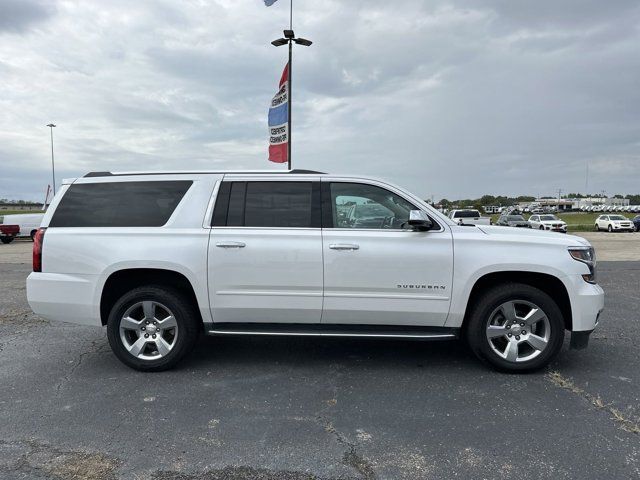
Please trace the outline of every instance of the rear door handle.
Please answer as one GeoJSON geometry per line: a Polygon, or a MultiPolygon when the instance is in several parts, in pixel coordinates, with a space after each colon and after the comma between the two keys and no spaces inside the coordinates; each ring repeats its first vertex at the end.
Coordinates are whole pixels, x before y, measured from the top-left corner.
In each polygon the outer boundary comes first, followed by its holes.
{"type": "Polygon", "coordinates": [[[225,242],[218,242],[216,243],[216,247],[225,248],[244,248],[246,245],[242,242],[229,241],[225,242]]]}
{"type": "Polygon", "coordinates": [[[329,247],[330,249],[339,250],[346,250],[350,251],[357,250],[359,249],[359,245],[355,244],[330,244],[329,247]]]}

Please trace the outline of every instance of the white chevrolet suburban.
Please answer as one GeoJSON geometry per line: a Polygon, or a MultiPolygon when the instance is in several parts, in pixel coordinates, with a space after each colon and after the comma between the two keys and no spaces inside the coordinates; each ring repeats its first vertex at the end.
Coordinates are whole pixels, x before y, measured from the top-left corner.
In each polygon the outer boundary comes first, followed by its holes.
{"type": "Polygon", "coordinates": [[[295,170],[283,173],[261,172],[129,173],[96,172],[65,182],[45,215],[34,241],[33,270],[27,280],[27,299],[35,313],[47,319],[107,327],[108,340],[116,356],[129,367],[149,372],[171,368],[191,350],[200,332],[212,335],[262,335],[341,336],[436,340],[464,338],[480,359],[503,371],[528,371],[546,366],[561,349],[566,329],[571,332],[571,347],[585,348],[603,307],[603,290],[597,285],[594,249],[583,238],[534,230],[489,226],[460,226],[405,190],[378,180],[295,170]],[[353,206],[369,205],[354,216],[353,206]]]}

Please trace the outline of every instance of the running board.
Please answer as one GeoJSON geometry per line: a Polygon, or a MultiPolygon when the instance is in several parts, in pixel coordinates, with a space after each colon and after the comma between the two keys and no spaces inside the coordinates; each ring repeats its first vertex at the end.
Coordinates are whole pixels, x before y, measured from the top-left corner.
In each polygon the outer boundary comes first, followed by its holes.
{"type": "Polygon", "coordinates": [[[447,340],[459,338],[459,329],[455,328],[378,325],[321,324],[283,324],[261,323],[210,323],[206,325],[207,335],[252,335],[275,336],[303,336],[326,337],[352,337],[412,339],[427,340],[447,340]]]}

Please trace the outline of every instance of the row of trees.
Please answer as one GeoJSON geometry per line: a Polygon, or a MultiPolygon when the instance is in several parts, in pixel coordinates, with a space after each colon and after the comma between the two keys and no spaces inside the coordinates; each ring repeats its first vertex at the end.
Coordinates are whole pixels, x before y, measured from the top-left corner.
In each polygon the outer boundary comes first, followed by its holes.
{"type": "MultiPolygon", "coordinates": [[[[438,203],[444,208],[448,208],[452,205],[464,205],[468,206],[472,205],[476,208],[489,205],[508,206],[519,203],[532,202],[536,199],[534,196],[526,196],[526,195],[515,197],[484,195],[482,197],[474,199],[460,199],[451,201],[445,198],[441,199],[438,203]]],[[[628,198],[631,205],[640,205],[640,194],[634,194],[626,195],[616,194],[612,198],[628,198]]],[[[604,198],[603,194],[593,195],[586,195],[574,193],[569,193],[568,195],[564,195],[560,198],[584,198],[591,197],[595,198],[600,197],[604,198]]],[[[545,198],[556,198],[554,197],[542,197],[545,198]]]]}
{"type": "Polygon", "coordinates": [[[0,204],[4,204],[21,205],[38,203],[38,202],[22,200],[12,200],[4,198],[0,198],[0,204]]]}

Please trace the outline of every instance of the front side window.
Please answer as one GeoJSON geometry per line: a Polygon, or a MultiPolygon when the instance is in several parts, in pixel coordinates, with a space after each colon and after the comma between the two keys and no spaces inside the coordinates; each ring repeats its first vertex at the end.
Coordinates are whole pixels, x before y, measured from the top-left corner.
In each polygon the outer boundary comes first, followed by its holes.
{"type": "Polygon", "coordinates": [[[377,229],[401,229],[405,227],[409,217],[409,211],[419,209],[399,196],[383,188],[377,186],[364,184],[334,182],[329,185],[328,193],[332,218],[327,227],[332,228],[377,229]]]}
{"type": "Polygon", "coordinates": [[[273,181],[223,182],[219,190],[214,211],[213,226],[258,227],[283,228],[308,228],[319,227],[319,193],[315,193],[313,182],[273,181]]]}

